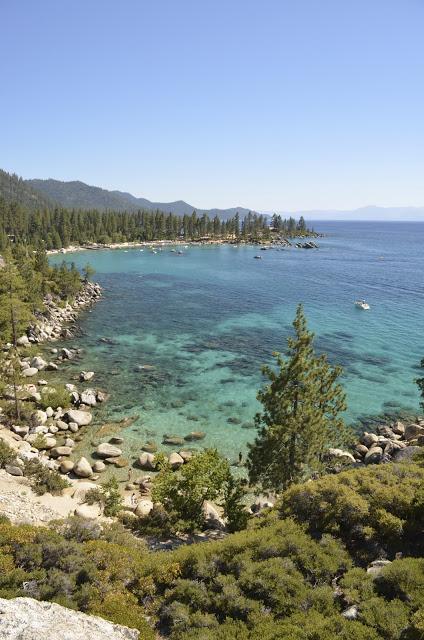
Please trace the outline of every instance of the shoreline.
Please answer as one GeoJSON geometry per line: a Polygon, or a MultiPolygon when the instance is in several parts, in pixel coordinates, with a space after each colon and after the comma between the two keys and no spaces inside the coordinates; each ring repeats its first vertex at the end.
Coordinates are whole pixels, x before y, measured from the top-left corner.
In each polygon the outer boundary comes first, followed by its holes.
{"type": "Polygon", "coordinates": [[[97,243],[86,243],[82,245],[72,245],[59,249],[50,249],[46,251],[47,255],[54,255],[72,253],[91,250],[113,250],[152,247],[183,246],[218,246],[223,245],[242,246],[276,246],[297,247],[309,238],[316,238],[323,237],[323,234],[313,232],[303,236],[297,236],[290,238],[282,238],[281,240],[271,239],[255,240],[257,241],[238,239],[210,239],[188,240],[177,239],[175,240],[163,240],[141,241],[103,244],[97,243]]]}

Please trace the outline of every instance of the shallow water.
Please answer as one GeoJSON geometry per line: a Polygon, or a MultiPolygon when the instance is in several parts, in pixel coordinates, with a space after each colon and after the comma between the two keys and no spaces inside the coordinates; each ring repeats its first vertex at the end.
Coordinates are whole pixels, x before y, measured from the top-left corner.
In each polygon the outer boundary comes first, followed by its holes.
{"type": "MultiPolygon", "coordinates": [[[[164,433],[184,435],[196,429],[208,433],[202,445],[215,446],[232,458],[254,437],[252,421],[258,406],[255,395],[262,381],[260,365],[270,360],[273,350],[283,351],[298,302],[303,302],[310,327],[316,332],[318,350],[327,352],[331,362],[344,366],[343,382],[348,396],[347,422],[386,410],[417,410],[419,401],[414,379],[424,352],[423,325],[424,223],[322,223],[314,225],[327,236],[319,240],[319,251],[291,249],[259,251],[257,247],[188,247],[181,256],[167,248],[154,254],[148,250],[88,251],[65,256],[80,267],[89,262],[96,270],[95,278],[105,289],[104,298],[80,320],[84,336],[73,342],[86,349],[82,361],[69,368],[96,370],[96,385],[106,387],[113,396],[102,411],[104,421],[138,413],[141,417],[124,432],[126,454],[138,454],[141,442],[152,439],[160,443],[164,433]],[[370,312],[358,311],[352,302],[360,296],[371,304],[370,312]],[[103,337],[112,339],[110,344],[98,341],[103,337]],[[253,259],[259,253],[263,260],[253,259]]],[[[63,256],[53,256],[52,262],[61,262],[63,256]]]]}

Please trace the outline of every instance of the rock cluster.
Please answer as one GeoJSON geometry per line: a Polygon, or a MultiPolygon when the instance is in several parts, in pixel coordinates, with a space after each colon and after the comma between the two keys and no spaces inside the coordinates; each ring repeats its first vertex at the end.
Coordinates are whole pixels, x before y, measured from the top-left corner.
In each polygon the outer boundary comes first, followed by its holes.
{"type": "Polygon", "coordinates": [[[372,463],[382,463],[410,458],[420,447],[424,445],[424,418],[416,418],[416,422],[410,422],[406,423],[398,421],[388,424],[383,424],[378,426],[375,433],[364,432],[355,447],[353,452],[354,460],[359,463],[369,464],[372,463]]]}
{"type": "Polygon", "coordinates": [[[92,305],[101,297],[102,291],[101,287],[97,283],[85,282],[81,290],[76,296],[72,304],[68,303],[62,307],[49,295],[44,300],[45,311],[37,317],[37,323],[29,328],[26,336],[19,337],[19,345],[24,346],[29,343],[38,343],[56,339],[73,337],[74,333],[72,326],[76,322],[78,315],[82,308],[92,305]]]}

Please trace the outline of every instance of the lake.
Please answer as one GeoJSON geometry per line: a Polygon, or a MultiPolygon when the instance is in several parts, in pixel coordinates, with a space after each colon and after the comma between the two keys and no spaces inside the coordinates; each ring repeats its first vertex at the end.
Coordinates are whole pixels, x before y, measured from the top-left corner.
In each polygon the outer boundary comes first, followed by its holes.
{"type": "Polygon", "coordinates": [[[263,381],[260,370],[275,350],[284,352],[298,302],[303,302],[310,328],[316,333],[316,350],[327,353],[331,362],[344,366],[343,380],[348,400],[347,422],[353,423],[363,416],[401,410],[418,411],[418,391],[414,382],[424,350],[424,223],[314,222],[316,230],[326,235],[318,240],[319,250],[275,249],[263,251],[251,246],[190,246],[180,255],[166,248],[155,254],[146,249],[88,251],[52,257],[51,262],[74,261],[79,268],[89,262],[96,270],[95,278],[104,288],[104,298],[80,319],[84,336],[70,342],[84,348],[82,360],[69,367],[96,371],[96,385],[106,387],[112,396],[103,410],[102,420],[111,420],[138,413],[140,418],[125,431],[127,455],[137,455],[144,440],[160,441],[164,433],[184,435],[197,429],[208,433],[201,445],[214,446],[232,458],[254,438],[253,418],[259,407],[255,395],[263,381]],[[365,298],[372,310],[360,311],[353,305],[356,298],[365,298]]]}

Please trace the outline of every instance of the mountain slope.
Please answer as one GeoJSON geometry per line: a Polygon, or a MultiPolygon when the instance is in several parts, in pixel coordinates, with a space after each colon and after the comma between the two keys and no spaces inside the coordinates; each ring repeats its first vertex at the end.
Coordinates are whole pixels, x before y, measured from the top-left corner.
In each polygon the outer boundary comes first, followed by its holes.
{"type": "Polygon", "coordinates": [[[199,214],[207,213],[211,218],[217,215],[224,220],[232,217],[238,212],[240,217],[244,217],[250,211],[245,208],[214,209],[208,210],[198,208],[182,200],[168,203],[150,201],[144,198],[138,198],[129,193],[118,191],[112,191],[89,185],[79,181],[63,182],[51,179],[46,180],[32,179],[24,181],[29,186],[53,201],[69,208],[90,209],[124,211],[136,211],[140,209],[159,210],[168,213],[172,212],[177,215],[191,215],[194,210],[199,214]]]}
{"type": "Polygon", "coordinates": [[[0,169],[0,196],[7,202],[16,202],[32,210],[48,207],[52,207],[52,203],[47,196],[34,188],[24,180],[15,174],[10,174],[0,169]]]}

